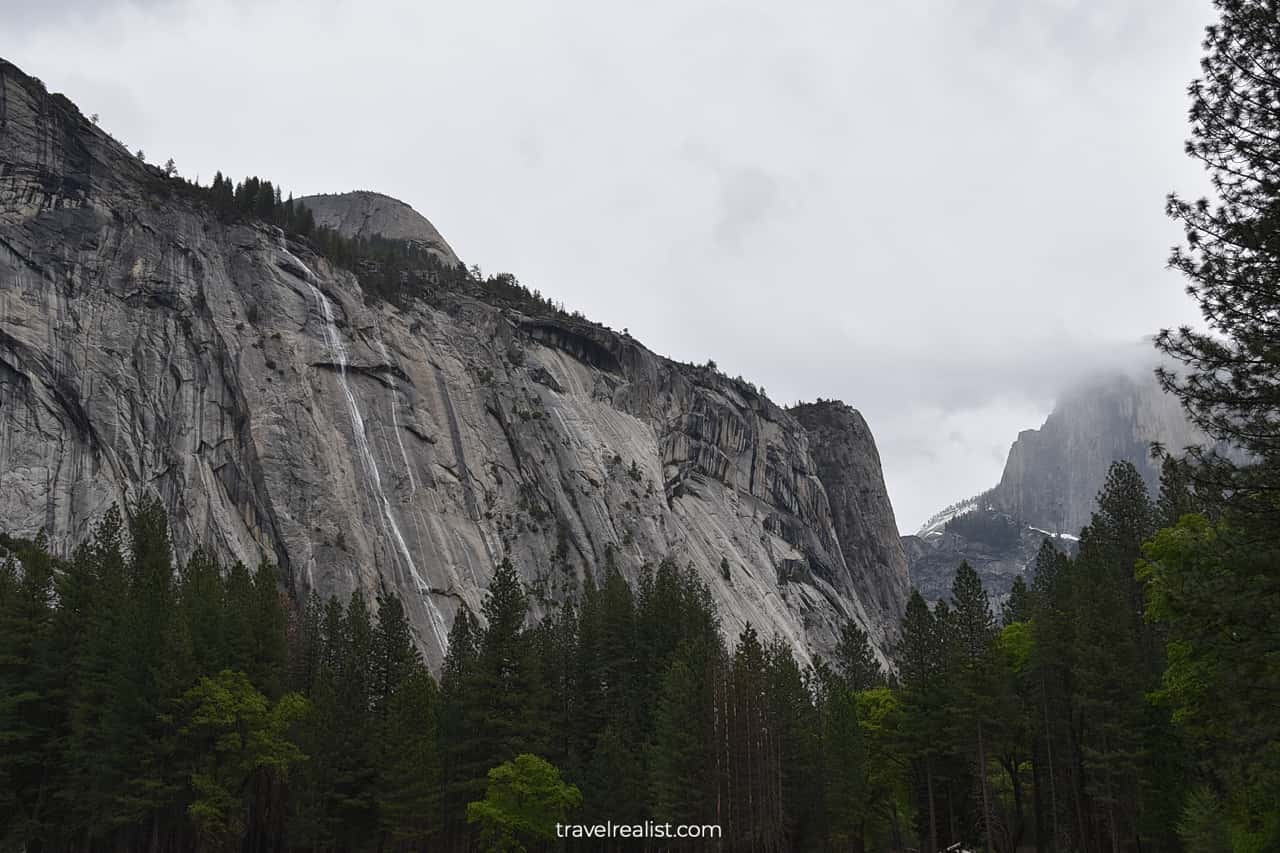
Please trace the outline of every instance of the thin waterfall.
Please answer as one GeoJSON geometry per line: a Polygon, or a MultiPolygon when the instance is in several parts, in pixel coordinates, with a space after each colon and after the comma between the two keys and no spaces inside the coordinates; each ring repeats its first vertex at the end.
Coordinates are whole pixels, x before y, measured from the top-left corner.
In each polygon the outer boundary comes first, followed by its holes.
{"type": "Polygon", "coordinates": [[[324,337],[332,359],[338,366],[339,383],[343,392],[351,422],[353,438],[360,456],[366,479],[381,507],[385,527],[390,533],[426,605],[433,632],[441,649],[447,651],[447,635],[442,616],[431,597],[429,586],[419,573],[392,510],[382,485],[380,473],[368,440],[364,419],[347,377],[348,358],[345,346],[337,330],[331,302],[314,283],[316,276],[307,265],[289,251],[282,243],[281,251],[304,272],[302,279],[311,292],[324,320],[324,337]]]}
{"type": "MultiPolygon", "coordinates": [[[[400,432],[398,417],[398,395],[394,389],[391,396],[391,412],[393,424],[393,429],[402,457],[411,488],[411,497],[416,494],[416,486],[411,465],[400,432]]],[[[384,342],[379,338],[377,345],[385,361],[390,364],[391,359],[384,342]]]]}

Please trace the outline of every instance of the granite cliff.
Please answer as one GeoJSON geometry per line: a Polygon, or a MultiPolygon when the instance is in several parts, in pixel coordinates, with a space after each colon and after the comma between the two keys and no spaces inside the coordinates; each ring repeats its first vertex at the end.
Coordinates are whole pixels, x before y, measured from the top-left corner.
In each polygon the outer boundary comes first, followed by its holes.
{"type": "Polygon", "coordinates": [[[431,251],[443,261],[454,264],[461,262],[453,250],[433,225],[424,217],[404,202],[382,194],[368,191],[355,191],[347,193],[311,195],[295,200],[311,210],[318,225],[334,229],[346,237],[363,238],[378,236],[415,243],[431,251]]]}
{"type": "Polygon", "coordinates": [[[1117,373],[1080,385],[1061,397],[1041,428],[1022,431],[1011,447],[1002,476],[991,495],[992,504],[1031,525],[1057,532],[1076,534],[1089,522],[1098,492],[1113,461],[1128,460],[1138,468],[1153,495],[1159,490],[1160,462],[1150,457],[1151,444],[1158,443],[1173,453],[1180,453],[1188,446],[1205,443],[1205,436],[1190,423],[1175,396],[1164,393],[1150,373],[1139,378],[1117,373]]]}
{"type": "Polygon", "coordinates": [[[1117,372],[1083,382],[1061,397],[1041,428],[1022,431],[1011,447],[1000,482],[992,489],[935,514],[914,536],[902,537],[913,583],[929,601],[947,597],[956,566],[966,559],[975,567],[992,595],[1005,596],[1015,576],[1022,574],[1046,536],[1062,550],[1071,553],[1080,530],[1088,523],[1111,462],[1124,459],[1136,465],[1153,497],[1159,489],[1160,462],[1151,459],[1151,444],[1158,443],[1177,455],[1189,446],[1205,443],[1205,437],[1189,422],[1176,399],[1164,393],[1150,373],[1137,378],[1117,372]],[[968,536],[961,528],[967,526],[970,532],[999,530],[1001,524],[1017,534],[968,536]]]}
{"type": "MultiPolygon", "coordinates": [[[[225,560],[272,560],[293,597],[390,588],[402,594],[426,658],[438,668],[455,612],[478,608],[496,564],[509,557],[522,574],[540,613],[612,564],[630,580],[666,556],[692,567],[713,590],[727,634],[746,626],[786,638],[802,658],[830,649],[844,619],[859,621],[883,651],[905,601],[906,566],[870,432],[856,412],[834,402],[785,411],[742,381],[656,355],[626,334],[556,311],[522,311],[473,283],[425,288],[396,305],[370,297],[356,275],[331,263],[308,243],[260,220],[221,220],[179,182],[137,160],[63,98],[0,59],[0,530],[22,536],[45,530],[57,550],[73,548],[113,502],[126,508],[151,493],[169,507],[175,549],[183,557],[204,542],[225,560]]],[[[408,206],[361,195],[307,197],[319,218],[351,233],[381,233],[388,219],[418,230],[396,238],[427,241],[440,258],[455,259],[442,237],[408,206]]]]}

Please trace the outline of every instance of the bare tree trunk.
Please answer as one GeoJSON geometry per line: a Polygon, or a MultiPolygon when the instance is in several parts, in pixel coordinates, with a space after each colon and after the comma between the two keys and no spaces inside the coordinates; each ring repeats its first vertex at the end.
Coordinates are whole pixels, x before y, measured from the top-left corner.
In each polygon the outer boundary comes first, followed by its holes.
{"type": "Polygon", "coordinates": [[[992,847],[990,838],[992,822],[987,779],[986,774],[986,762],[985,743],[981,718],[979,718],[977,726],[978,748],[978,769],[983,811],[983,826],[984,846],[987,853],[991,853],[992,847]]]}
{"type": "Polygon", "coordinates": [[[1048,709],[1047,692],[1043,672],[1041,672],[1041,681],[1042,705],[1044,719],[1046,751],[1048,763],[1049,784],[1053,833],[1051,844],[1051,850],[1056,851],[1061,838],[1058,820],[1059,816],[1056,792],[1056,778],[1053,757],[1053,741],[1048,709]]]}
{"type": "Polygon", "coordinates": [[[1031,754],[1032,770],[1032,791],[1035,832],[1035,842],[1037,853],[1045,853],[1047,848],[1046,839],[1046,826],[1048,822],[1045,814],[1043,788],[1044,763],[1038,738],[1033,737],[1031,754]]]}
{"type": "Polygon", "coordinates": [[[954,800],[954,790],[951,780],[948,781],[947,800],[948,806],[950,834],[949,839],[953,843],[958,840],[960,836],[957,818],[955,811],[954,800]]]}
{"type": "Polygon", "coordinates": [[[1014,825],[1009,833],[1011,848],[1016,850],[1025,834],[1026,817],[1024,808],[1022,783],[1019,771],[1019,761],[1015,750],[1007,754],[1002,762],[1009,777],[1014,803],[1014,825]]]}
{"type": "Polygon", "coordinates": [[[938,842],[932,764],[932,756],[926,752],[926,774],[929,820],[929,838],[930,844],[929,853],[938,853],[938,842]]]}

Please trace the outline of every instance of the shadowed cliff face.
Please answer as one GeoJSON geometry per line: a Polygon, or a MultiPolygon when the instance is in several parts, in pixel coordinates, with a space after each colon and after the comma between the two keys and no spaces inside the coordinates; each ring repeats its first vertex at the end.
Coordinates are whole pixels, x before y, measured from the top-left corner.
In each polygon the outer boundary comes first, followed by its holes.
{"type": "Polygon", "coordinates": [[[1180,455],[1186,447],[1205,442],[1205,436],[1190,423],[1175,397],[1164,393],[1151,374],[1137,379],[1117,373],[1096,378],[1063,395],[1040,429],[1024,430],[1012,445],[1000,483],[991,490],[936,514],[915,536],[904,537],[912,582],[930,602],[947,597],[959,562],[967,559],[980,574],[989,593],[999,598],[1006,596],[1015,577],[1023,575],[1046,537],[1065,553],[1073,553],[1078,532],[1088,524],[1111,463],[1120,460],[1131,461],[1142,475],[1153,498],[1159,491],[1160,462],[1151,460],[1150,451],[1153,441],[1180,455]],[[948,519],[978,516],[1006,521],[1017,535],[998,541],[985,541],[947,528],[948,519]]]}
{"type": "Polygon", "coordinates": [[[206,542],[225,560],[274,560],[293,595],[370,593],[385,585],[401,593],[428,661],[438,668],[454,613],[463,605],[476,613],[495,566],[508,555],[523,575],[539,613],[571,594],[611,560],[630,581],[666,555],[693,568],[712,588],[728,635],[747,625],[786,638],[802,658],[830,649],[844,619],[859,621],[881,647],[900,607],[901,552],[873,444],[860,418],[848,410],[809,431],[745,383],[656,356],[628,336],[563,316],[530,317],[462,291],[425,293],[403,308],[367,301],[356,279],[265,223],[221,223],[178,185],[135,160],[62,98],[0,61],[0,529],[22,536],[46,529],[59,550],[74,546],[114,501],[126,507],[152,492],[169,506],[175,546],[182,557],[206,542]]]}
{"type": "Polygon", "coordinates": [[[1118,374],[1095,380],[1062,397],[1041,428],[1021,432],[1011,448],[1002,477],[991,496],[992,504],[1029,524],[1055,532],[1076,534],[1088,523],[1111,463],[1120,459],[1132,462],[1143,476],[1153,497],[1158,492],[1160,463],[1150,458],[1151,443],[1158,442],[1177,455],[1189,445],[1205,443],[1205,436],[1190,423],[1176,398],[1163,392],[1152,375],[1137,379],[1118,374]]]}

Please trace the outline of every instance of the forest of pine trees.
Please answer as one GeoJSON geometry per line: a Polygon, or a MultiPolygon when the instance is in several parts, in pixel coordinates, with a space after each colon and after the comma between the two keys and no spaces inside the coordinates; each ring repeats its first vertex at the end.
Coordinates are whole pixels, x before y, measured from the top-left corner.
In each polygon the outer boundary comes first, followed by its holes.
{"type": "Polygon", "coordinates": [[[0,838],[6,848],[53,850],[357,850],[502,849],[502,838],[534,848],[544,842],[494,800],[495,778],[506,772],[527,792],[529,767],[545,768],[543,788],[563,798],[563,816],[588,821],[721,824],[734,845],[771,850],[901,837],[905,780],[891,746],[898,707],[861,632],[850,625],[837,666],[817,673],[798,666],[787,645],[744,631],[733,650],[724,647],[708,588],[670,562],[661,563],[634,590],[614,571],[554,615],[531,625],[525,591],[509,561],[499,566],[480,615],[458,612],[439,684],[423,666],[398,599],[390,595],[290,606],[271,565],[222,567],[200,550],[175,571],[160,504],[146,502],[125,520],[113,509],[87,542],[66,559],[52,557],[43,543],[4,539],[0,592],[0,743],[0,838]]]}
{"type": "MultiPolygon", "coordinates": [[[[708,587],[667,560],[631,587],[613,568],[561,609],[534,623],[518,573],[509,561],[498,567],[480,614],[458,611],[439,682],[424,667],[400,602],[392,595],[290,604],[271,565],[222,567],[201,550],[175,568],[164,513],[157,502],[106,515],[90,540],[65,559],[51,556],[43,541],[0,540],[0,839],[7,850],[399,850],[600,849],[547,838],[554,821],[719,824],[724,850],[941,850],[955,843],[990,851],[1267,850],[1276,840],[1275,772],[1267,773],[1275,725],[1233,729],[1232,736],[1253,738],[1257,767],[1240,755],[1220,755],[1241,777],[1212,775],[1218,725],[1249,723],[1254,692],[1275,684],[1261,639],[1255,670],[1217,672],[1181,640],[1181,596],[1199,593],[1176,574],[1206,558],[1216,566],[1224,515],[1196,491],[1187,463],[1166,460],[1163,490],[1154,502],[1132,464],[1114,464],[1075,559],[1057,552],[1048,541],[997,617],[975,571],[961,564],[949,600],[931,609],[913,593],[901,626],[896,675],[886,677],[863,631],[850,622],[830,660],[802,667],[787,644],[747,629],[726,646],[708,587]],[[1205,702],[1217,679],[1237,692],[1205,702]],[[529,821],[529,797],[543,808],[541,829],[529,821]],[[1193,841],[1220,829],[1225,847],[1193,841]]],[[[1225,599],[1192,617],[1203,622],[1234,606],[1225,599]]]]}

